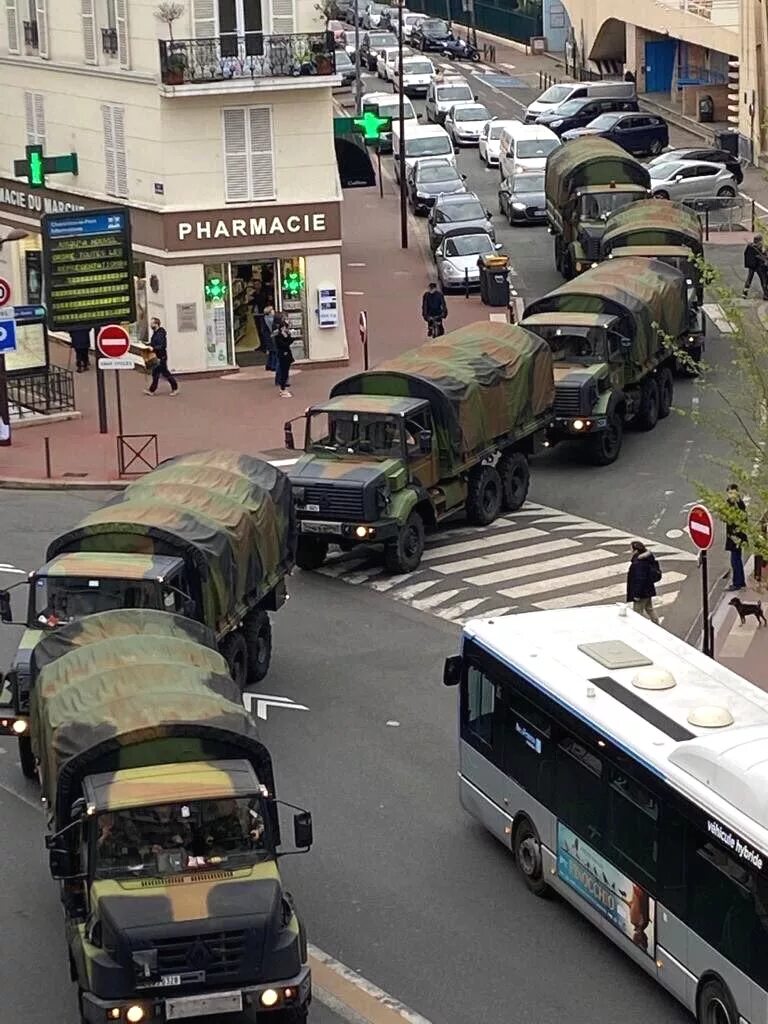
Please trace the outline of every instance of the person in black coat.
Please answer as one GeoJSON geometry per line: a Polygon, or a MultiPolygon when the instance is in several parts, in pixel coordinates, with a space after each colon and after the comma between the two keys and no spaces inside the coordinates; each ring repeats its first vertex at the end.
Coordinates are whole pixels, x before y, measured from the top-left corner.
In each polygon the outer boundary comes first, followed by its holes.
{"type": "Polygon", "coordinates": [[[89,358],[90,354],[90,342],[91,332],[87,329],[76,329],[70,332],[71,345],[75,353],[76,363],[76,371],[79,373],[89,370],[90,366],[89,358]]]}
{"type": "Polygon", "coordinates": [[[768,300],[768,256],[764,248],[762,236],[758,234],[754,236],[753,241],[746,245],[744,252],[744,267],[748,270],[743,291],[743,297],[747,297],[753,280],[756,274],[761,285],[764,300],[768,300]]]}
{"type": "Polygon", "coordinates": [[[444,296],[435,283],[431,282],[422,297],[422,317],[427,324],[429,337],[436,337],[444,334],[443,321],[447,316],[447,307],[444,296]]]}
{"type": "Polygon", "coordinates": [[[171,395],[176,395],[179,389],[177,381],[168,368],[167,334],[159,319],[155,317],[150,322],[151,334],[149,343],[157,359],[152,366],[152,381],[149,388],[145,390],[145,394],[154,396],[161,376],[168,381],[171,388],[171,395]]]}
{"type": "Polygon", "coordinates": [[[631,543],[632,554],[627,574],[627,603],[632,603],[634,611],[645,616],[655,623],[659,623],[658,617],[653,606],[653,599],[656,595],[655,583],[660,579],[661,574],[657,559],[645,546],[642,542],[636,540],[631,543]]]}
{"type": "Polygon", "coordinates": [[[294,360],[292,349],[292,335],[286,321],[281,321],[274,335],[275,354],[277,365],[277,383],[280,388],[280,396],[288,398],[292,397],[289,387],[289,380],[290,368],[294,360]]]}
{"type": "MultiPolygon", "coordinates": [[[[746,585],[743,560],[743,549],[747,540],[747,536],[739,526],[729,522],[726,526],[726,538],[725,549],[730,555],[732,577],[730,591],[736,591],[744,589],[746,585]]],[[[746,505],[741,496],[737,484],[732,484],[727,488],[726,495],[727,501],[736,514],[741,513],[746,519],[746,505]]]]}

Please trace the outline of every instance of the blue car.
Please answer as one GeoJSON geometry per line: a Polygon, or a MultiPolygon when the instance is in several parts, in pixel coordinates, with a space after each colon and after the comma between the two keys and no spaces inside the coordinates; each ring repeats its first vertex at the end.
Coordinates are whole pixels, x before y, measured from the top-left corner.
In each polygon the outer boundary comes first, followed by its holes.
{"type": "Polygon", "coordinates": [[[659,155],[669,144],[669,132],[667,123],[661,117],[641,112],[611,112],[602,114],[583,127],[569,130],[562,134],[562,139],[566,141],[591,135],[609,139],[633,155],[659,155]]]}

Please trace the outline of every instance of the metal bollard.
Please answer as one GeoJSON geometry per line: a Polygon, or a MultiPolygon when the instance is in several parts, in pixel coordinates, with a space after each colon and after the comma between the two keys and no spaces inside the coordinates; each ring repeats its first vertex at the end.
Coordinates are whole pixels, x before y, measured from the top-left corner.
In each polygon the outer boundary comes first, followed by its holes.
{"type": "Polygon", "coordinates": [[[46,471],[46,478],[50,480],[52,475],[51,466],[50,441],[48,436],[44,436],[45,461],[46,471]]]}

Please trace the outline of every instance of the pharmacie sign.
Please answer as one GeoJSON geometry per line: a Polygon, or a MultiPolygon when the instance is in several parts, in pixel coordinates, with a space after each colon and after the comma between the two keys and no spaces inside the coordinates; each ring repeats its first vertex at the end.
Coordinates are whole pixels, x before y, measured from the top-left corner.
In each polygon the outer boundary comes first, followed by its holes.
{"type": "Polygon", "coordinates": [[[166,247],[170,250],[233,247],[284,244],[313,241],[339,241],[341,236],[340,203],[323,203],[314,205],[254,207],[165,215],[166,233],[166,247]]]}
{"type": "Polygon", "coordinates": [[[0,183],[0,208],[4,207],[30,213],[34,216],[41,216],[48,213],[82,211],[88,208],[80,201],[75,201],[75,197],[65,198],[43,190],[31,190],[19,185],[10,185],[6,183],[0,183]]]}

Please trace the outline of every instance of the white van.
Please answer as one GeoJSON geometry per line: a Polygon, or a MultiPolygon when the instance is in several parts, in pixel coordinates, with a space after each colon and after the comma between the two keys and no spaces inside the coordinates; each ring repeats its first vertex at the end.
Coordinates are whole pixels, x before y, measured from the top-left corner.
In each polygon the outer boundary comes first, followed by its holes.
{"type": "Polygon", "coordinates": [[[542,125],[533,125],[517,122],[511,124],[503,130],[499,143],[500,149],[499,169],[502,180],[516,173],[544,169],[548,155],[562,144],[557,135],[550,129],[542,125]]]}
{"type": "Polygon", "coordinates": [[[498,166],[500,161],[500,146],[502,134],[506,128],[523,123],[516,119],[493,119],[486,123],[481,133],[479,141],[479,155],[488,167],[498,166]]]}
{"type": "Polygon", "coordinates": [[[393,85],[393,90],[397,92],[402,89],[407,96],[413,96],[425,95],[436,74],[434,65],[426,55],[416,55],[411,57],[404,58],[402,62],[402,69],[397,63],[393,70],[391,78],[393,85]]]}
{"type": "Polygon", "coordinates": [[[399,182],[400,166],[399,154],[401,145],[404,145],[406,173],[416,161],[429,157],[443,157],[455,166],[456,159],[453,145],[445,129],[437,125],[422,125],[412,122],[404,124],[404,139],[400,139],[399,123],[392,125],[392,141],[395,179],[399,182]]]}
{"type": "Polygon", "coordinates": [[[534,123],[537,117],[570,100],[591,97],[625,99],[636,99],[636,84],[632,82],[614,81],[600,81],[588,83],[563,83],[551,86],[526,108],[525,123],[534,123]]]}

